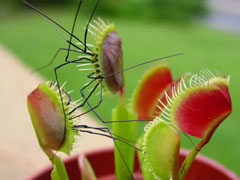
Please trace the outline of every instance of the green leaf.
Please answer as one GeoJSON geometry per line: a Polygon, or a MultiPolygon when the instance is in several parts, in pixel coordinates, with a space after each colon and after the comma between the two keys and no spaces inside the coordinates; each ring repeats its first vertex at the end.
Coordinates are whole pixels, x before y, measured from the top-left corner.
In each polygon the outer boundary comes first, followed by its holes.
{"type": "Polygon", "coordinates": [[[164,121],[160,119],[155,119],[153,122],[148,124],[146,130],[147,128],[146,133],[144,136],[144,144],[146,162],[149,166],[149,167],[152,171],[154,176],[157,178],[164,180],[168,180],[172,178],[174,179],[178,179],[178,163],[180,144],[180,138],[178,134],[175,129],[174,129],[168,124],[164,121]]]}
{"type": "Polygon", "coordinates": [[[51,179],[54,180],[69,180],[69,178],[64,164],[60,158],[56,156],[55,156],[52,161],[53,167],[53,169],[51,173],[51,179]]]}
{"type": "MultiPolygon", "coordinates": [[[[133,167],[134,161],[134,155],[135,149],[129,145],[120,141],[116,140],[115,143],[114,150],[115,162],[115,166],[116,176],[118,180],[131,180],[132,178],[133,167]]],[[[126,139],[125,141],[133,146],[134,146],[135,143],[130,143],[132,142],[136,142],[137,132],[137,122],[121,122],[117,123],[113,123],[113,133],[119,137],[126,139]]],[[[136,115],[129,111],[126,105],[123,97],[120,97],[118,106],[112,111],[112,116],[114,121],[132,120],[136,120],[136,115]]]]}

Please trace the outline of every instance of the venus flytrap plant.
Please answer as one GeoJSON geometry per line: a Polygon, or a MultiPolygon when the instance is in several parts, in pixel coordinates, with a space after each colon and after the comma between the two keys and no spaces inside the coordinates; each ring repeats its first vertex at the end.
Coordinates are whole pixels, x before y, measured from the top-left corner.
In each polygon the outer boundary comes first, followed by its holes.
{"type": "MultiPolygon", "coordinates": [[[[140,138],[139,143],[139,147],[143,152],[139,153],[140,162],[144,162],[141,166],[144,179],[148,180],[159,179],[166,179],[180,180],[184,179],[189,168],[200,150],[208,143],[216,129],[225,118],[231,113],[232,109],[231,99],[228,88],[229,84],[229,77],[216,76],[208,70],[201,71],[201,73],[190,76],[186,74],[178,80],[174,82],[169,68],[167,64],[162,64],[153,67],[145,74],[134,92],[132,106],[139,119],[152,119],[152,121],[146,125],[145,132],[140,138]],[[200,142],[193,148],[180,166],[179,162],[180,142],[179,132],[183,132],[192,136],[200,138],[200,142]],[[145,103],[142,109],[141,103],[145,103]]],[[[73,127],[75,123],[71,119],[74,114],[68,114],[75,105],[63,88],[58,88],[50,82],[40,84],[28,97],[28,107],[32,121],[40,146],[52,162],[54,169],[51,175],[53,180],[64,179],[69,179],[63,163],[56,155],[56,151],[60,151],[68,154],[71,152],[74,141],[74,136],[78,135],[77,130],[73,127]],[[59,89],[61,95],[59,97],[59,89]]],[[[119,142],[115,142],[115,157],[116,175],[117,179],[134,179],[132,174],[133,168],[134,148],[124,143],[119,142]]],[[[119,97],[118,106],[113,111],[113,120],[118,121],[135,119],[136,115],[128,109],[125,102],[124,85],[116,92],[119,97]]],[[[126,137],[134,141],[137,135],[137,126],[136,122],[121,122],[113,124],[113,133],[121,137],[126,137]]],[[[85,157],[81,156],[79,160],[79,166],[82,173],[82,179],[95,180],[96,177],[90,164],[85,157]]]]}
{"type": "Polygon", "coordinates": [[[232,111],[232,106],[230,96],[228,89],[229,83],[229,77],[216,76],[208,70],[201,71],[200,73],[191,76],[185,76],[176,82],[172,82],[169,68],[165,65],[161,65],[151,69],[148,73],[146,73],[140,82],[138,88],[135,92],[133,106],[139,117],[143,115],[142,111],[146,108],[145,118],[154,116],[153,115],[154,106],[160,108],[155,115],[157,114],[153,121],[148,124],[145,129],[146,131],[142,140],[140,140],[143,144],[143,149],[146,151],[144,156],[140,155],[140,159],[145,157],[145,161],[143,165],[143,174],[146,179],[152,179],[156,178],[161,179],[182,179],[186,176],[187,172],[198,152],[208,143],[216,129],[220,124],[232,111]],[[201,138],[200,142],[192,149],[180,168],[178,162],[180,142],[178,131],[181,131],[185,133],[196,137],[201,138]],[[151,79],[157,78],[159,82],[161,82],[160,78],[168,77],[169,80],[168,84],[163,84],[164,89],[159,88],[160,84],[156,88],[160,92],[151,92],[155,90],[151,79]],[[144,105],[144,109],[139,106],[138,102],[141,102],[143,97],[150,99],[150,103],[144,105]],[[155,177],[150,177],[149,173],[145,169],[150,169],[155,177]],[[165,73],[157,75],[156,70],[158,68],[160,73],[165,68],[165,73]],[[144,91],[145,88],[153,90],[151,91],[144,91]],[[160,94],[158,98],[156,98],[156,94],[160,94]]]}
{"type": "MultiPolygon", "coordinates": [[[[93,71],[87,76],[90,82],[80,90],[82,96],[91,109],[92,112],[102,101],[101,96],[97,106],[93,107],[89,104],[88,99],[99,86],[105,94],[118,95],[118,105],[112,111],[113,132],[104,131],[109,133],[109,137],[113,139],[115,135],[135,143],[137,138],[137,122],[132,120],[152,120],[145,126],[145,132],[139,139],[139,147],[144,153],[139,153],[140,162],[143,162],[142,169],[144,179],[148,180],[159,179],[164,179],[183,180],[194,159],[199,151],[207,144],[215,130],[226,117],[231,113],[232,107],[231,100],[228,89],[229,79],[221,76],[216,76],[208,70],[201,71],[200,74],[196,74],[191,76],[187,74],[183,76],[177,81],[173,81],[170,69],[167,63],[155,66],[148,71],[139,82],[132,99],[131,108],[127,106],[126,102],[124,81],[122,65],[122,42],[113,24],[107,24],[100,19],[93,22],[97,25],[89,24],[92,28],[87,30],[94,36],[93,54],[88,57],[80,56],[90,61],[87,63],[78,64],[79,70],[89,70],[93,71]],[[179,132],[183,132],[201,139],[199,143],[193,148],[180,167],[179,162],[180,139],[179,132]],[[97,83],[86,98],[84,94],[82,90],[93,82],[97,83]],[[91,65],[93,68],[84,69],[81,67],[91,65]]],[[[54,180],[65,180],[69,179],[64,165],[60,158],[55,153],[59,151],[68,155],[71,153],[75,138],[78,134],[77,126],[75,126],[76,118],[82,116],[78,109],[85,104],[77,105],[72,102],[70,97],[61,86],[60,89],[50,82],[40,84],[28,97],[28,108],[32,121],[40,146],[51,161],[54,167],[51,175],[54,180]]],[[[114,149],[116,178],[120,180],[134,179],[133,173],[134,161],[134,144],[127,142],[113,140],[115,145],[114,149]]],[[[79,165],[82,176],[82,179],[91,180],[97,179],[89,162],[83,155],[79,160],[79,165]]],[[[160,58],[142,63],[141,65],[163,59],[160,58]]],[[[127,70],[137,66],[133,66],[124,70],[127,70]]]]}
{"type": "Polygon", "coordinates": [[[196,137],[201,138],[201,141],[194,147],[186,158],[181,168],[180,174],[180,178],[183,179],[186,175],[185,170],[186,172],[189,168],[198,152],[209,142],[212,136],[216,129],[227,116],[229,116],[232,111],[232,105],[230,96],[228,88],[230,79],[229,77],[216,76],[208,71],[201,75],[197,74],[192,76],[194,78],[190,79],[189,87],[185,87],[185,90],[179,93],[178,97],[176,99],[176,103],[171,109],[171,114],[175,116],[171,118],[173,125],[175,122],[177,127],[182,131],[188,134],[196,137]]]}

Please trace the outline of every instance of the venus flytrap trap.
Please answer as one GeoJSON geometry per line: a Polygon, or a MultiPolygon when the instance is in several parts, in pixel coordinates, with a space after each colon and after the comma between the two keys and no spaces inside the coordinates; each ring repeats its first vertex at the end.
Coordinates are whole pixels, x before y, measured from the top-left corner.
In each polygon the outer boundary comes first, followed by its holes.
{"type": "Polygon", "coordinates": [[[155,66],[145,73],[142,79],[140,80],[139,81],[137,86],[133,94],[132,102],[132,106],[133,110],[137,113],[138,117],[138,119],[152,119],[156,113],[156,106],[158,103],[158,99],[162,96],[164,96],[164,92],[167,87],[170,86],[173,81],[170,70],[167,64],[161,64],[163,65],[155,66]]]}
{"type": "Polygon", "coordinates": [[[178,179],[178,171],[180,143],[180,136],[179,136],[177,131],[163,120],[159,118],[156,118],[153,122],[149,123],[145,129],[146,130],[146,134],[144,135],[143,144],[143,149],[146,154],[145,157],[145,165],[149,168],[152,173],[153,177],[165,180],[174,179],[178,179]]]}
{"type": "Polygon", "coordinates": [[[75,142],[75,137],[78,133],[74,128],[74,121],[70,119],[75,115],[66,113],[76,106],[76,104],[70,101],[69,96],[62,87],[58,89],[57,85],[50,82],[45,83],[41,83],[28,97],[27,101],[28,105],[28,109],[31,117],[32,122],[39,144],[42,149],[51,161],[54,167],[52,174],[52,179],[68,179],[65,167],[60,158],[57,157],[56,152],[60,151],[68,155],[71,153],[73,146],[75,142]],[[59,89],[62,95],[60,99],[59,93],[59,89]],[[65,105],[63,109],[63,104],[65,105]]]}
{"type": "Polygon", "coordinates": [[[108,77],[103,79],[103,82],[102,87],[105,94],[107,94],[111,95],[116,93],[120,93],[125,90],[123,90],[124,83],[123,80],[123,73],[119,71],[123,70],[122,69],[122,43],[121,39],[116,31],[115,25],[111,23],[112,24],[108,24],[106,23],[101,19],[99,17],[97,22],[95,19],[95,25],[91,24],[90,25],[92,29],[89,29],[89,31],[92,35],[94,39],[94,47],[93,51],[96,56],[92,58],[94,63],[93,63],[95,70],[95,77],[110,76],[108,77]],[[115,74],[112,73],[117,73],[115,74]]]}

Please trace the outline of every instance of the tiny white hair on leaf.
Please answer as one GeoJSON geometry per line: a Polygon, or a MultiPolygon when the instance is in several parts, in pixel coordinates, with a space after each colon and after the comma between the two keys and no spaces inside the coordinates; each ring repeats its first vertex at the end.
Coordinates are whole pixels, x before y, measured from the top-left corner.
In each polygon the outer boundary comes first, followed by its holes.
{"type": "Polygon", "coordinates": [[[89,24],[91,28],[92,28],[97,32],[101,33],[101,30],[97,28],[97,27],[90,23],[89,24]]]}
{"type": "Polygon", "coordinates": [[[101,91],[100,91],[96,93],[95,96],[97,96],[101,94],[101,91]]]}
{"type": "Polygon", "coordinates": [[[90,29],[88,29],[88,33],[89,32],[94,36],[98,35],[90,29]]]}
{"type": "Polygon", "coordinates": [[[173,103],[172,99],[170,98],[166,91],[165,92],[164,91],[167,102],[169,105],[173,103]]]}
{"type": "Polygon", "coordinates": [[[158,100],[158,101],[163,107],[169,111],[171,110],[159,99],[158,100]]]}
{"type": "Polygon", "coordinates": [[[98,20],[102,25],[107,26],[103,20],[99,17],[98,16],[98,20]]]}
{"type": "Polygon", "coordinates": [[[172,95],[175,100],[177,97],[176,87],[174,85],[172,88],[172,95]]]}
{"type": "Polygon", "coordinates": [[[162,113],[168,116],[169,116],[169,113],[164,110],[161,106],[157,105],[157,106],[161,111],[162,113]]]}
{"type": "Polygon", "coordinates": [[[60,90],[62,90],[66,84],[68,82],[65,81],[60,88],[60,90]]]}
{"type": "Polygon", "coordinates": [[[92,21],[97,25],[100,26],[100,25],[99,21],[95,20],[92,21]]]}
{"type": "Polygon", "coordinates": [[[82,101],[84,99],[81,98],[77,100],[72,103],[76,103],[76,104],[82,101]]]}
{"type": "Polygon", "coordinates": [[[92,68],[85,68],[81,69],[78,69],[78,71],[94,71],[96,69],[92,68]]]}
{"type": "Polygon", "coordinates": [[[53,89],[57,86],[57,82],[56,82],[50,87],[53,89]]]}

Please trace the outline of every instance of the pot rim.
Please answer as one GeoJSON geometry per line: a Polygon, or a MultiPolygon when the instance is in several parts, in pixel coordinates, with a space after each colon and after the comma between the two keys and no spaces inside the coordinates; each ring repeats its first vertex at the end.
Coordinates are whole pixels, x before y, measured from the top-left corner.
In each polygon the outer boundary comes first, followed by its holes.
{"type": "MultiPolygon", "coordinates": [[[[214,169],[215,169],[219,171],[224,172],[224,174],[228,177],[230,178],[228,179],[236,180],[240,180],[238,176],[232,171],[227,168],[223,165],[216,161],[206,156],[199,154],[198,154],[195,159],[195,161],[197,160],[199,162],[208,166],[211,166],[213,170],[214,169]]],[[[189,152],[189,150],[182,148],[180,150],[180,154],[186,156],[189,152]]]]}
{"type": "MultiPolygon", "coordinates": [[[[214,160],[213,160],[208,157],[198,154],[195,160],[196,160],[201,163],[207,165],[205,166],[210,166],[214,169],[219,170],[217,171],[221,172],[228,177],[233,180],[240,180],[238,176],[233,172],[225,167],[214,160]]],[[[41,169],[33,174],[28,178],[25,180],[31,180],[35,179],[44,173],[48,172],[48,171],[52,170],[52,165],[50,164],[45,167],[41,169]]],[[[112,152],[114,148],[110,147],[106,147],[106,148],[97,149],[88,151],[89,152],[83,152],[86,156],[86,157],[90,156],[94,154],[100,154],[104,152],[112,152]]],[[[64,163],[66,163],[72,161],[77,158],[80,154],[81,153],[77,153],[68,157],[63,158],[64,163]]],[[[189,152],[190,151],[182,148],[181,147],[180,153],[181,155],[186,156],[189,152]]]]}

